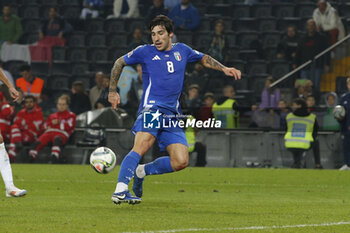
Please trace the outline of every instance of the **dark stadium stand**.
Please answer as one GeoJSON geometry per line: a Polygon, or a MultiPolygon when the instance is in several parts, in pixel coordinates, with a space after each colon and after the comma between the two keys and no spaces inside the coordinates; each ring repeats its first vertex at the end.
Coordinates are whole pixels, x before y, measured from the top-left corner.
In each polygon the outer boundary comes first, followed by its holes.
{"type": "Polygon", "coordinates": [[[65,61],[66,59],[67,48],[65,47],[58,46],[54,46],[53,48],[52,46],[52,60],[55,61],[65,61]]]}
{"type": "Polygon", "coordinates": [[[106,45],[110,48],[116,47],[117,48],[126,48],[128,44],[127,35],[126,33],[119,33],[114,32],[107,34],[106,38],[107,36],[108,40],[106,41],[106,45]]]}
{"type": "Polygon", "coordinates": [[[279,19],[289,17],[293,17],[294,15],[295,10],[295,6],[294,4],[286,3],[282,3],[278,4],[275,4],[273,7],[273,11],[272,11],[274,16],[279,19]]]}
{"type": "Polygon", "coordinates": [[[63,75],[70,75],[71,73],[71,63],[67,61],[54,61],[52,65],[51,72],[52,75],[58,75],[56,76],[63,75]]]}
{"type": "Polygon", "coordinates": [[[89,63],[86,61],[80,61],[76,62],[72,62],[71,64],[72,68],[71,73],[73,76],[85,74],[89,74],[89,63]]]}
{"type": "Polygon", "coordinates": [[[39,76],[39,77],[46,76],[46,77],[49,76],[50,72],[50,69],[49,62],[45,61],[40,61],[42,62],[32,62],[31,65],[32,70],[33,74],[39,76]]]}
{"type": "Polygon", "coordinates": [[[251,16],[257,18],[267,17],[272,16],[272,5],[269,3],[262,3],[260,4],[256,4],[252,6],[251,11],[251,16]]]}
{"type": "Polygon", "coordinates": [[[87,49],[83,47],[79,48],[69,48],[67,55],[67,60],[72,61],[87,61],[87,49]]]}
{"type": "Polygon", "coordinates": [[[85,31],[92,33],[104,32],[104,19],[100,18],[96,18],[94,19],[87,19],[85,22],[85,31]]]}
{"type": "Polygon", "coordinates": [[[94,62],[104,61],[108,61],[108,49],[105,47],[93,47],[88,49],[88,55],[89,61],[94,62]]]}
{"type": "Polygon", "coordinates": [[[85,47],[85,40],[87,33],[85,32],[80,31],[77,31],[73,32],[68,36],[67,43],[69,47],[85,47]]]}
{"type": "Polygon", "coordinates": [[[23,31],[26,33],[38,32],[39,29],[41,24],[41,20],[37,18],[38,19],[32,18],[28,18],[26,19],[22,19],[22,23],[23,31]]]}
{"type": "Polygon", "coordinates": [[[70,85],[70,81],[71,79],[69,75],[67,75],[59,74],[58,76],[54,75],[50,76],[48,82],[49,82],[49,86],[52,90],[59,91],[66,91],[70,90],[71,86],[70,85]]]}
{"type": "Polygon", "coordinates": [[[106,37],[105,33],[101,32],[93,33],[93,32],[89,34],[88,34],[86,38],[86,46],[89,47],[105,47],[106,45],[106,37]]]}
{"type": "Polygon", "coordinates": [[[96,72],[101,71],[105,73],[106,74],[110,74],[111,70],[111,67],[113,67],[113,63],[115,63],[112,61],[98,61],[90,64],[90,68],[89,70],[95,73],[96,72]]]}
{"type": "Polygon", "coordinates": [[[264,60],[253,60],[248,63],[250,64],[247,64],[247,68],[246,68],[248,75],[253,75],[258,74],[267,73],[268,69],[268,65],[266,61],[264,60]]]}

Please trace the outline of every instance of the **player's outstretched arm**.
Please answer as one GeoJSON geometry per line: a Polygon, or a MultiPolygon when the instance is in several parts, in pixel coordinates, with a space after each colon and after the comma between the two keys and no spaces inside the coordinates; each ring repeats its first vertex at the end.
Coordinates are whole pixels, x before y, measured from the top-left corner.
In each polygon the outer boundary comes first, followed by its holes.
{"type": "Polygon", "coordinates": [[[8,79],[0,67],[0,79],[9,89],[11,97],[16,101],[19,99],[19,94],[12,84],[8,79]]]}
{"type": "Polygon", "coordinates": [[[205,54],[200,62],[204,67],[216,70],[221,71],[225,73],[225,75],[230,76],[235,78],[235,80],[241,79],[241,71],[232,67],[227,67],[222,64],[215,59],[210,56],[206,54],[205,54]]]}
{"type": "Polygon", "coordinates": [[[109,91],[108,100],[111,104],[113,109],[115,109],[115,111],[120,103],[120,97],[118,93],[117,92],[117,87],[118,81],[122,72],[123,68],[123,67],[127,65],[123,57],[119,57],[115,62],[113,67],[111,71],[111,75],[109,87],[109,91]]]}

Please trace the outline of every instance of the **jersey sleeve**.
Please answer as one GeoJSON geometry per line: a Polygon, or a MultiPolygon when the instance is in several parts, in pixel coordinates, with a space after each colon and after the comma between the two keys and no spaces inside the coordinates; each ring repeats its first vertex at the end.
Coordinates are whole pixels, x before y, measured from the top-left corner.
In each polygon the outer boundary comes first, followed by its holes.
{"type": "Polygon", "coordinates": [[[186,45],[183,45],[186,47],[187,53],[187,61],[190,62],[195,62],[199,61],[203,58],[204,54],[198,51],[193,49],[186,45]]]}
{"type": "Polygon", "coordinates": [[[139,46],[125,55],[124,56],[123,58],[127,65],[142,64],[144,59],[144,51],[146,48],[146,46],[144,45],[140,45],[142,46],[139,46]]]}

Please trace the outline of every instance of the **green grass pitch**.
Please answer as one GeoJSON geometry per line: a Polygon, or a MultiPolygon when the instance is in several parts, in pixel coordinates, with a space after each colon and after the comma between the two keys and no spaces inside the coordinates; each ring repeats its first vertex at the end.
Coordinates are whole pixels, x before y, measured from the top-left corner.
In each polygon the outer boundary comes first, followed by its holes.
{"type": "Polygon", "coordinates": [[[118,168],[108,175],[97,174],[91,167],[83,165],[40,165],[12,164],[15,182],[18,187],[27,189],[28,195],[22,198],[6,198],[4,192],[0,193],[0,232],[36,232],[69,232],[73,233],[84,232],[208,232],[325,232],[350,232],[350,212],[350,172],[333,170],[252,169],[224,168],[189,168],[177,173],[149,177],[145,179],[143,202],[139,205],[114,205],[111,201],[111,196],[114,191],[118,172],[118,168]],[[319,224],[345,222],[340,225],[331,225],[327,226],[319,224]],[[273,226],[282,228],[271,228],[273,226]]]}

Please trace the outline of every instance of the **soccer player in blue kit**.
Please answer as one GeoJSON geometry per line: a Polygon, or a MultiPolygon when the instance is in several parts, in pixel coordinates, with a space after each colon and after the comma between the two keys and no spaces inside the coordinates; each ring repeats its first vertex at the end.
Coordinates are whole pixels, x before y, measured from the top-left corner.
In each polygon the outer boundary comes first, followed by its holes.
{"type": "Polygon", "coordinates": [[[223,65],[208,55],[204,54],[192,49],[186,45],[181,43],[172,43],[172,39],[174,28],[172,20],[165,16],[159,15],[151,21],[150,26],[151,35],[153,44],[140,46],[127,54],[117,59],[112,69],[110,82],[108,99],[114,109],[120,104],[120,97],[117,91],[117,84],[124,65],[142,64],[143,87],[144,91],[138,112],[138,116],[132,130],[135,135],[134,144],[132,150],[127,154],[122,162],[119,173],[116,189],[112,196],[112,201],[116,204],[124,203],[137,204],[141,202],[143,180],[146,175],[152,175],[168,173],[184,169],[188,164],[189,157],[188,146],[184,131],[177,128],[168,128],[162,127],[155,129],[148,129],[144,127],[144,122],[145,112],[151,112],[153,117],[151,121],[160,117],[164,114],[171,115],[181,114],[179,99],[182,92],[186,65],[189,62],[194,62],[198,61],[205,67],[224,72],[225,75],[234,77],[236,80],[241,78],[241,72],[234,68],[230,68],[223,65]],[[161,157],[147,164],[139,165],[140,159],[152,146],[156,139],[161,150],[166,149],[170,156],[161,157]],[[135,196],[130,193],[128,185],[132,178],[134,178],[133,189],[135,196]]]}

